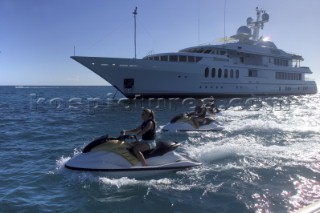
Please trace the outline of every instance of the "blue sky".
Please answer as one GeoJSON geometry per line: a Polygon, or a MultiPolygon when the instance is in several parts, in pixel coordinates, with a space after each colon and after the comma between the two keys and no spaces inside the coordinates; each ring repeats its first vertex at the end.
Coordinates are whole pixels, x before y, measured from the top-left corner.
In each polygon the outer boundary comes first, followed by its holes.
{"type": "MultiPolygon", "coordinates": [[[[141,58],[149,53],[174,52],[187,47],[200,44],[215,43],[224,35],[224,8],[225,0],[163,0],[159,1],[149,0],[0,0],[0,85],[108,85],[108,83],[83,66],[69,58],[74,54],[75,45],[76,55],[93,56],[120,57],[134,58],[133,29],[133,9],[138,6],[137,26],[137,57],[141,58]]],[[[233,35],[241,25],[245,25],[247,17],[255,17],[255,7],[258,6],[266,10],[270,16],[270,20],[260,35],[269,36],[279,48],[292,53],[301,54],[305,60],[302,65],[309,66],[314,73],[311,77],[319,82],[320,78],[319,42],[320,34],[320,0],[226,0],[226,12],[225,33],[229,36],[233,35]]]]}

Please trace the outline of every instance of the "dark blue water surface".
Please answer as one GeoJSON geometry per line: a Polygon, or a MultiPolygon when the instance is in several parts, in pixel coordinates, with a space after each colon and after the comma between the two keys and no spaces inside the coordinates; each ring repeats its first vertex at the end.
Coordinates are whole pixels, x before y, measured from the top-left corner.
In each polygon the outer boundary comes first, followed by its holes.
{"type": "Polygon", "coordinates": [[[126,100],[111,87],[0,87],[0,169],[1,173],[0,196],[0,212],[224,212],[291,212],[320,199],[320,106],[320,95],[280,97],[259,97],[248,99],[221,99],[216,101],[222,111],[216,118],[225,129],[219,132],[187,133],[161,133],[160,128],[174,116],[185,111],[192,110],[195,104],[194,99],[148,100],[126,100]],[[141,110],[144,106],[155,110],[158,124],[158,138],[164,140],[176,140],[183,144],[176,152],[186,154],[203,163],[202,167],[147,179],[132,179],[125,177],[115,180],[105,175],[71,171],[64,168],[64,163],[80,151],[89,142],[96,137],[106,134],[117,136],[121,130],[134,128],[141,123],[141,110]]]}

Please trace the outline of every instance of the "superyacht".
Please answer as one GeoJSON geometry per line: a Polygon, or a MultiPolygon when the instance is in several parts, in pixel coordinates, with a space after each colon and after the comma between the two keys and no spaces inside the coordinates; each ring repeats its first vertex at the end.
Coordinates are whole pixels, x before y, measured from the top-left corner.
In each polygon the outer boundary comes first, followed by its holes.
{"type": "MultiPolygon", "coordinates": [[[[269,20],[269,14],[260,8],[256,8],[256,19],[249,17],[245,26],[241,26],[234,35],[221,44],[213,45],[202,45],[186,48],[177,52],[148,55],[141,59],[133,58],[94,57],[76,56],[71,57],[107,81],[125,96],[129,98],[140,97],[144,98],[195,97],[207,97],[211,96],[218,97],[265,95],[289,95],[312,94],[317,93],[317,86],[315,81],[306,78],[307,75],[312,73],[309,67],[300,65],[304,59],[301,55],[286,52],[278,48],[274,43],[259,35],[260,31],[269,20]]],[[[136,11],[132,14],[137,15],[136,11]]]]}

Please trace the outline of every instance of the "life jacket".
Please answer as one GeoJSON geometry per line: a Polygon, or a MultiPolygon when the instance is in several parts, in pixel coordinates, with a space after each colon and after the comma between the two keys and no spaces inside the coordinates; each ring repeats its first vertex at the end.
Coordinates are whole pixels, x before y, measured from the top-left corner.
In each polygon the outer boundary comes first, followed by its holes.
{"type": "Polygon", "coordinates": [[[153,128],[152,128],[143,134],[142,137],[143,140],[155,140],[156,136],[156,128],[155,128],[156,126],[155,121],[151,119],[148,120],[143,122],[141,126],[141,130],[145,128],[150,120],[151,122],[152,120],[153,126],[153,128]]]}

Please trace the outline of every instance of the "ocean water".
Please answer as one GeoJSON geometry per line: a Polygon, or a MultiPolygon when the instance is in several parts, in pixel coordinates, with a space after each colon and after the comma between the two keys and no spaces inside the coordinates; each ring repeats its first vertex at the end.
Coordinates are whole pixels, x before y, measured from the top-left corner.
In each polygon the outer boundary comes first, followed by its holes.
{"type": "Polygon", "coordinates": [[[263,97],[231,99],[218,99],[217,104],[222,111],[216,118],[225,128],[220,132],[189,133],[161,133],[160,128],[174,116],[185,111],[190,111],[195,104],[195,99],[147,100],[126,100],[111,87],[0,87],[0,212],[220,212],[292,212],[320,199],[320,95],[291,96],[287,97],[263,97]],[[183,144],[176,151],[185,154],[203,163],[201,167],[146,179],[119,178],[115,179],[99,173],[90,173],[67,170],[64,165],[67,160],[79,153],[86,144],[96,137],[106,134],[117,136],[121,130],[135,127],[141,123],[140,116],[142,107],[152,108],[155,112],[158,125],[158,138],[165,140],[175,140],[183,144]]]}

